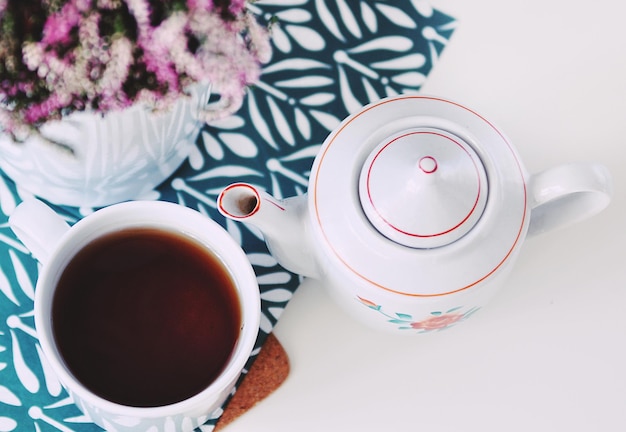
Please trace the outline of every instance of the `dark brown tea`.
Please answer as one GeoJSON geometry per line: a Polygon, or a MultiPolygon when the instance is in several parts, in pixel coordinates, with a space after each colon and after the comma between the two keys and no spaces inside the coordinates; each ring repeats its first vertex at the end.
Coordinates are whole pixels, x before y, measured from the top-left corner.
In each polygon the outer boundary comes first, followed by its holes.
{"type": "Polygon", "coordinates": [[[125,405],[142,407],[161,406],[181,401],[202,391],[220,374],[231,355],[241,326],[241,313],[237,294],[230,276],[219,260],[201,244],[172,232],[153,229],[129,229],[105,235],[89,244],[72,259],[60,278],[53,302],[52,316],[54,336],[60,352],[71,372],[91,391],[108,400],[125,405]]]}

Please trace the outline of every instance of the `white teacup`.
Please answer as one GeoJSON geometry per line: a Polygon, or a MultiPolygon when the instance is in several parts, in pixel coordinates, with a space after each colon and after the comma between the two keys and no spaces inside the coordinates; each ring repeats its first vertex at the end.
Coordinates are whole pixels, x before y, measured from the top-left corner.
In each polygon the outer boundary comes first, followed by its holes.
{"type": "Polygon", "coordinates": [[[79,408],[99,426],[111,431],[190,431],[204,423],[231,393],[255,344],[260,321],[260,297],[255,274],[243,251],[221,226],[197,211],[176,204],[156,201],[136,201],[113,205],[89,215],[70,228],[60,216],[40,201],[29,199],[18,206],[8,221],[16,234],[42,264],[35,295],[35,326],[44,355],[79,408]],[[216,291],[209,291],[204,281],[214,277],[203,274],[205,267],[213,267],[220,280],[214,283],[216,291]],[[233,333],[230,341],[214,341],[213,335],[228,333],[233,333]],[[205,371],[216,355],[221,357],[211,374],[205,371]],[[234,311],[222,314],[229,306],[234,311]],[[223,342],[225,347],[214,348],[223,342]],[[208,311],[219,302],[220,306],[208,311]]]}

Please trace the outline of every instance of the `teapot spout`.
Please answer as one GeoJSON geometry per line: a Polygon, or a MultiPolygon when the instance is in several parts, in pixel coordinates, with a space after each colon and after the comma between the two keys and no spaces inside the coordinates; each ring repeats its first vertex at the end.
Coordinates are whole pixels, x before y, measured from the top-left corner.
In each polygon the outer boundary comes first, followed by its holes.
{"type": "Polygon", "coordinates": [[[318,278],[318,271],[311,244],[306,223],[307,217],[306,195],[298,196],[282,200],[278,200],[266,192],[248,183],[234,183],[225,188],[220,194],[217,201],[219,211],[225,217],[252,225],[261,231],[267,244],[269,251],[284,268],[300,275],[314,278],[318,278]]]}

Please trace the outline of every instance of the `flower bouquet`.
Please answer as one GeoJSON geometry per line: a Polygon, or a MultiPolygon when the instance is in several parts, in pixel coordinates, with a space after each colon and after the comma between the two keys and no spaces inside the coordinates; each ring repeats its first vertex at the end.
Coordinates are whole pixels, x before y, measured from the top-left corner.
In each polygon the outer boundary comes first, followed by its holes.
{"type": "Polygon", "coordinates": [[[267,32],[246,9],[245,0],[0,0],[0,126],[17,138],[24,137],[48,120],[57,119],[76,111],[90,110],[103,113],[142,103],[159,110],[170,106],[179,98],[186,95],[191,84],[208,81],[221,96],[221,104],[233,112],[240,106],[245,88],[256,80],[260,73],[260,64],[268,60],[270,49],[267,32]]]}
{"type": "Polygon", "coordinates": [[[79,206],[97,206],[134,198],[160,183],[182,163],[194,143],[202,123],[235,111],[241,106],[246,89],[259,78],[262,63],[268,61],[271,54],[268,29],[248,11],[246,0],[0,0],[0,160],[0,169],[26,190],[56,203],[79,206]],[[64,162],[60,153],[69,154],[74,160],[64,162]]]}

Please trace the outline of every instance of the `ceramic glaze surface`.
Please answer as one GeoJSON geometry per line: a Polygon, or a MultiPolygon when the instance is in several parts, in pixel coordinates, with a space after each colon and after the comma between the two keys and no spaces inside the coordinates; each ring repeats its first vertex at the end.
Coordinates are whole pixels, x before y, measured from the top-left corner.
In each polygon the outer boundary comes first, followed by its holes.
{"type": "Polygon", "coordinates": [[[591,163],[561,165],[532,176],[527,174],[514,148],[501,131],[479,114],[464,105],[438,97],[411,95],[400,95],[371,103],[347,118],[328,136],[314,161],[307,195],[279,200],[249,184],[235,183],[224,189],[218,199],[218,208],[224,216],[257,226],[263,233],[272,254],[286,269],[320,280],[345,309],[368,325],[393,331],[410,329],[424,331],[445,328],[468,317],[485,304],[497,291],[510,271],[533,221],[533,234],[577,222],[602,210],[611,200],[612,180],[605,167],[591,163]]]}

